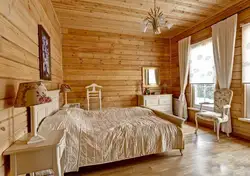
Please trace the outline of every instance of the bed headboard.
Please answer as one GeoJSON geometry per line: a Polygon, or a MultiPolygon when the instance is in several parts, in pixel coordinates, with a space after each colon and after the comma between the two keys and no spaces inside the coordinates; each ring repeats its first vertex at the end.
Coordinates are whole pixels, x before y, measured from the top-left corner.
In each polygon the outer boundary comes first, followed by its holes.
{"type": "Polygon", "coordinates": [[[36,135],[36,133],[38,126],[43,119],[48,116],[53,114],[58,111],[60,107],[59,102],[59,94],[60,90],[51,90],[53,91],[48,91],[47,94],[52,100],[52,102],[38,105],[32,106],[30,107],[31,119],[31,131],[32,135],[36,135]]]}

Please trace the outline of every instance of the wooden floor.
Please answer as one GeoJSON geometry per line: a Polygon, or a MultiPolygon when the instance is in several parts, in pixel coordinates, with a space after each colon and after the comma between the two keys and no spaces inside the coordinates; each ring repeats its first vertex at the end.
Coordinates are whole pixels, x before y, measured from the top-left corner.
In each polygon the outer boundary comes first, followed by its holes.
{"type": "Polygon", "coordinates": [[[177,150],[162,154],[143,157],[99,166],[81,168],[79,173],[71,173],[66,176],[131,176],[203,176],[250,176],[250,142],[232,137],[229,138],[222,134],[220,143],[216,142],[216,135],[209,129],[202,128],[198,133],[198,138],[193,134],[194,130],[194,127],[189,125],[185,125],[184,129],[186,144],[183,157],[177,150]]]}

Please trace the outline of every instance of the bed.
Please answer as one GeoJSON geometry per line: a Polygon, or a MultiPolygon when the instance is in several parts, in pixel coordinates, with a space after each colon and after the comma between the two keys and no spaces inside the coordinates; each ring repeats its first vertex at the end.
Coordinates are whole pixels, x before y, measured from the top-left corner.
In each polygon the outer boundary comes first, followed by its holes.
{"type": "Polygon", "coordinates": [[[183,120],[177,117],[144,107],[120,108],[112,108],[101,111],[88,111],[78,108],[66,108],[59,109],[58,92],[49,92],[53,99],[51,103],[31,107],[33,115],[39,125],[39,134],[46,137],[53,130],[66,129],[65,168],[65,172],[70,172],[77,171],[81,167],[102,164],[153,154],[162,153],[174,149],[178,149],[182,152],[184,145],[183,134],[181,128],[183,120]]]}

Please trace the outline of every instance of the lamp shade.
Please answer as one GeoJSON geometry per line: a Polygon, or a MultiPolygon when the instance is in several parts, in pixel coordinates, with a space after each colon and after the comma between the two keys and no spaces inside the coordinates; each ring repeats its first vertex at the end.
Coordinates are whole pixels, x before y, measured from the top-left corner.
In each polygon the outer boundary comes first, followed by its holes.
{"type": "Polygon", "coordinates": [[[60,92],[71,92],[71,87],[70,86],[66,84],[62,84],[60,90],[60,92]]]}
{"type": "Polygon", "coordinates": [[[45,86],[42,82],[28,82],[24,83],[20,83],[19,86],[19,87],[15,101],[14,107],[26,107],[41,104],[47,103],[52,101],[52,99],[51,98],[47,96],[47,90],[45,86]]]}

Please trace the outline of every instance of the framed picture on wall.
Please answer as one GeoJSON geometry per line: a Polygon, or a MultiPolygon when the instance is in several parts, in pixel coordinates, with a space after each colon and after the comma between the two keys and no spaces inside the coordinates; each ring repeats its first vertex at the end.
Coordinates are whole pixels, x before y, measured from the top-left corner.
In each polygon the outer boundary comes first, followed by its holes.
{"type": "Polygon", "coordinates": [[[47,80],[51,80],[51,50],[50,41],[50,37],[43,27],[42,25],[38,25],[38,33],[39,51],[39,63],[40,75],[40,79],[47,80]]]}

